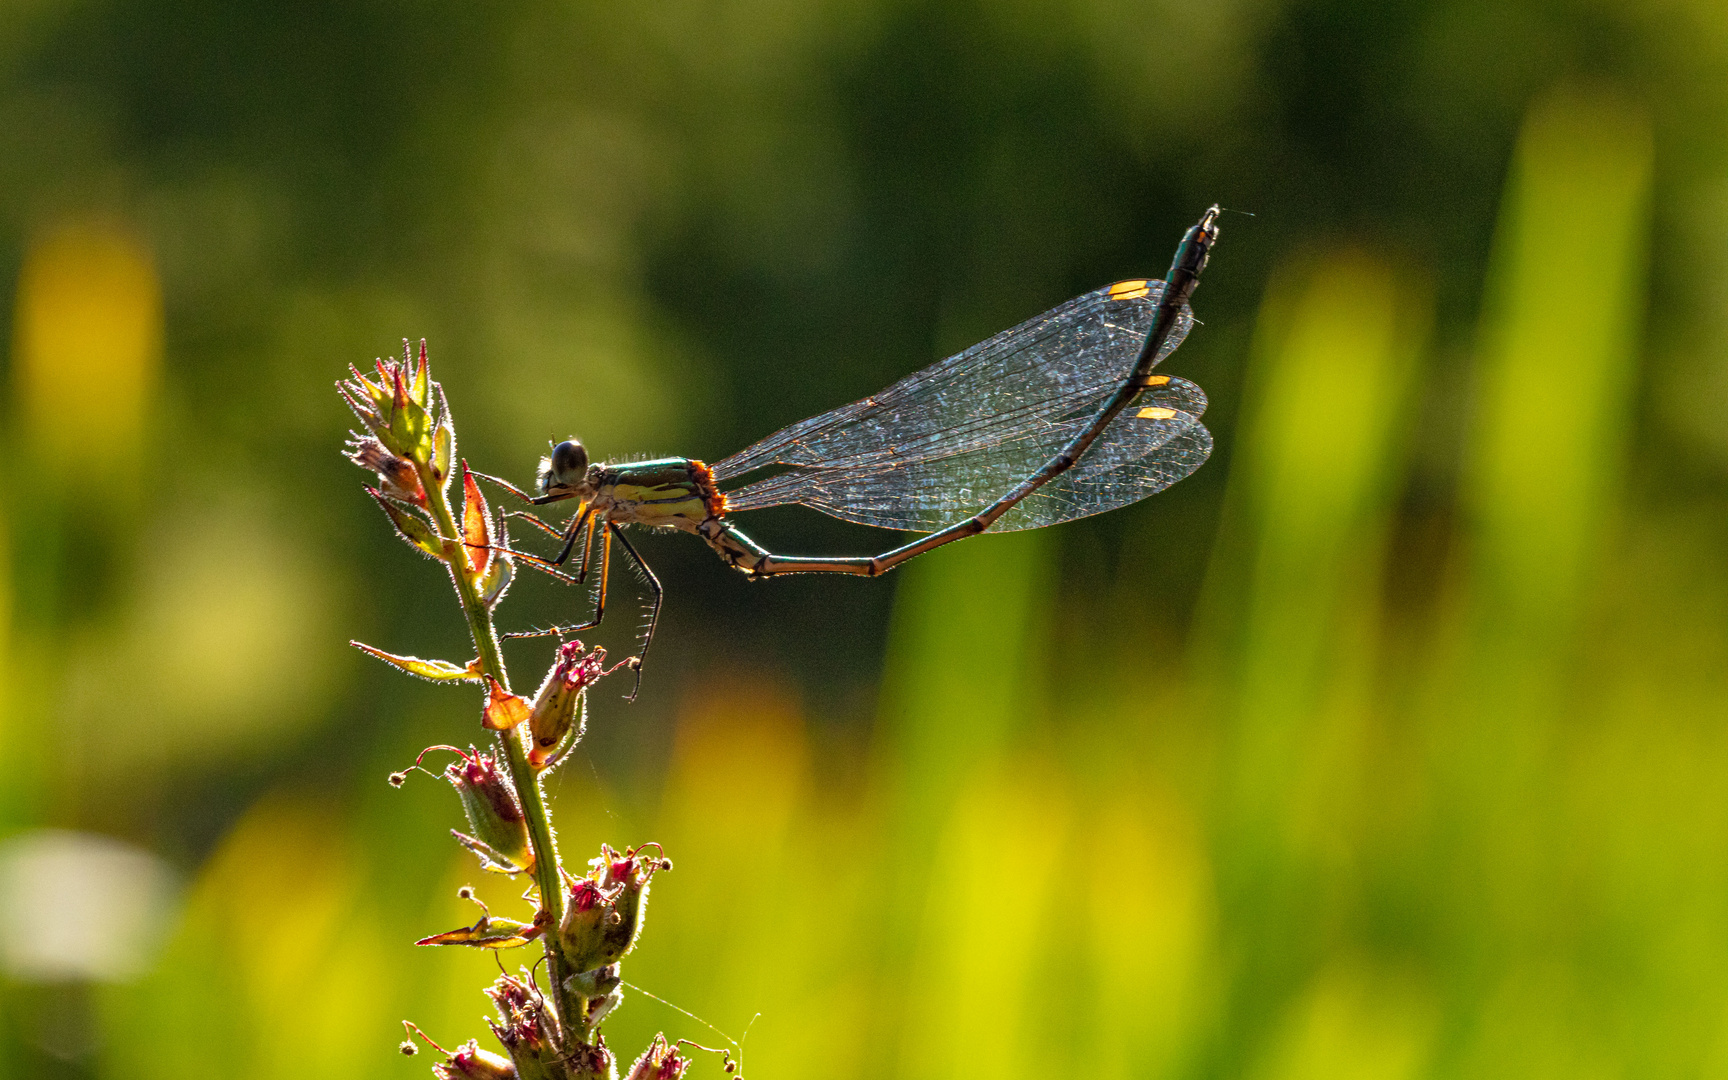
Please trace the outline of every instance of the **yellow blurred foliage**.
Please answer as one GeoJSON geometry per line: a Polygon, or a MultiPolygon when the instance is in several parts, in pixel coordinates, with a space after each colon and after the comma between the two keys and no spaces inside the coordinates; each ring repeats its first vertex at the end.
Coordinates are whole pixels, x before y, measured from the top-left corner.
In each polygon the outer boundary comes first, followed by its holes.
{"type": "Polygon", "coordinates": [[[163,345],[163,305],[161,289],[150,253],[126,230],[96,222],[65,225],[44,235],[29,248],[19,279],[13,349],[13,376],[27,444],[41,463],[61,476],[74,476],[92,488],[124,485],[135,477],[136,456],[158,377],[163,345]]]}
{"type": "Polygon", "coordinates": [[[108,1004],[108,1065],[114,1075],[169,1078],[300,1077],[311,1071],[330,1078],[375,1076],[376,1048],[390,1037],[395,971],[388,956],[397,944],[381,940],[374,911],[362,893],[341,815],[309,800],[277,796],[253,806],[207,863],[190,893],[182,923],[157,973],[140,984],[111,992],[108,1004]]]}
{"type": "Polygon", "coordinates": [[[1617,497],[1643,309],[1650,226],[1653,143],[1648,118],[1621,98],[1603,91],[1562,88],[1533,103],[1519,143],[1498,235],[1484,325],[1481,388],[1466,481],[1467,503],[1474,516],[1477,570],[1497,621],[1509,619],[1512,630],[1552,635],[1554,628],[1571,624],[1587,565],[1617,497]]]}
{"type": "Polygon", "coordinates": [[[1065,847],[1065,880],[1084,892],[1093,981],[1090,989],[1089,1022],[1082,1022],[1078,1060],[1088,1075],[1103,1080],[1175,1076],[1191,1061],[1195,1040],[1214,1003],[1216,988],[1216,904],[1209,862],[1196,826],[1178,801],[1149,792],[1110,792],[1065,847]]]}
{"type": "Polygon", "coordinates": [[[1293,1002],[1280,1034],[1270,1042],[1266,1058],[1253,1073],[1254,1080],[1415,1080],[1430,1073],[1430,1057],[1438,1023],[1438,1010],[1417,982],[1370,971],[1343,958],[1317,976],[1312,986],[1293,1002]]]}

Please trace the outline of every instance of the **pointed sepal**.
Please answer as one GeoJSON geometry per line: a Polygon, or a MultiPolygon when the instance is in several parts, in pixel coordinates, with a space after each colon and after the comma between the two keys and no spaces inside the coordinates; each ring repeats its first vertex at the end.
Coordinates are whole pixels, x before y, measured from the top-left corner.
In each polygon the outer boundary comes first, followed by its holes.
{"type": "Polygon", "coordinates": [[[463,489],[463,540],[468,550],[468,559],[476,576],[483,580],[487,577],[493,555],[493,543],[490,512],[486,500],[464,461],[462,467],[463,489]]]}
{"type": "Polygon", "coordinates": [[[400,537],[427,556],[440,561],[445,559],[443,544],[425,521],[376,489],[369,487],[366,489],[390,519],[400,537]]]}
{"type": "Polygon", "coordinates": [[[395,655],[352,639],[350,645],[410,675],[434,682],[481,682],[484,677],[470,666],[464,667],[442,660],[395,655]]]}
{"type": "Polygon", "coordinates": [[[542,911],[535,922],[527,923],[492,915],[486,905],[474,896],[472,888],[464,887],[458,894],[464,898],[471,900],[482,908],[482,914],[475,924],[420,939],[414,944],[422,946],[445,945],[461,945],[478,948],[499,949],[519,947],[539,937],[548,928],[542,911]]]}
{"type": "Polygon", "coordinates": [[[483,713],[483,727],[495,731],[509,731],[530,717],[530,705],[524,698],[506,691],[490,676],[486,676],[489,693],[483,713]]]}

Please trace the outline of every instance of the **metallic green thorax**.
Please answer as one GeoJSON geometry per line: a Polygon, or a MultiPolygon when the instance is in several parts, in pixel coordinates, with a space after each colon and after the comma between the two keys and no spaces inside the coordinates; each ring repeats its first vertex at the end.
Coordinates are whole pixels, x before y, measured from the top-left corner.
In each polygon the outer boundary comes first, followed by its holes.
{"type": "Polygon", "coordinates": [[[724,503],[706,466],[700,462],[678,457],[603,466],[594,479],[596,508],[604,508],[610,520],[620,523],[633,523],[695,532],[704,521],[724,514],[724,503]]]}

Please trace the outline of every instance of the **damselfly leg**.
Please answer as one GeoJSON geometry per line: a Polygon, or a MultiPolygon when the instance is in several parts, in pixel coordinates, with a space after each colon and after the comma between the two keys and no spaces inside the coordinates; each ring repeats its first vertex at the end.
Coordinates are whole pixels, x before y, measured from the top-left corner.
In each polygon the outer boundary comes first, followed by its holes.
{"type": "MultiPolygon", "coordinates": [[[[663,588],[660,581],[617,524],[602,519],[592,506],[587,506],[561,531],[530,512],[512,511],[509,516],[528,521],[533,526],[562,541],[562,546],[556,557],[550,559],[527,552],[497,548],[566,583],[580,586],[586,583],[593,562],[596,534],[600,534],[598,565],[599,577],[595,591],[595,605],[592,617],[583,623],[504,633],[502,638],[515,639],[570,635],[593,629],[603,621],[609,589],[611,544],[615,537],[641,573],[650,590],[650,611],[641,646],[636,655],[624,661],[637,671],[637,678],[628,699],[633,701],[641,685],[641,670],[647,649],[652,640],[663,605],[663,588]],[[561,569],[571,558],[579,541],[582,553],[577,572],[570,574],[561,569]]],[[[503,479],[475,473],[477,477],[491,481],[531,503],[541,505],[548,501],[533,498],[503,479]]]]}

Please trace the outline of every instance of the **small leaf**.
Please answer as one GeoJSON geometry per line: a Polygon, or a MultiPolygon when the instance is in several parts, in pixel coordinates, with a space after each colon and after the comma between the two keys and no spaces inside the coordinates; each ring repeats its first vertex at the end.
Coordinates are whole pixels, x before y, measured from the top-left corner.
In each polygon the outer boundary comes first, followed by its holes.
{"type": "Polygon", "coordinates": [[[409,656],[394,655],[357,641],[350,641],[351,645],[370,655],[375,657],[408,674],[434,682],[482,682],[482,676],[478,673],[444,660],[430,660],[409,656]]]}
{"type": "Polygon", "coordinates": [[[468,557],[477,577],[485,579],[490,566],[493,550],[489,508],[464,460],[462,464],[464,501],[463,518],[463,539],[468,549],[468,557]]]}
{"type": "Polygon", "coordinates": [[[490,568],[481,585],[482,600],[488,610],[494,609],[507,592],[515,577],[515,561],[508,552],[510,541],[508,533],[508,518],[501,514],[495,524],[494,535],[496,544],[501,550],[494,550],[490,568]]]}
{"type": "Polygon", "coordinates": [[[483,726],[490,730],[501,731],[511,730],[529,717],[531,711],[529,703],[523,698],[505,691],[489,676],[485,676],[489,689],[489,698],[483,713],[483,726]]]}
{"type": "Polygon", "coordinates": [[[434,559],[445,561],[443,546],[429,525],[421,518],[400,506],[376,489],[368,487],[367,491],[376,500],[395,526],[399,535],[408,543],[434,559]]]}
{"type": "Polygon", "coordinates": [[[546,927],[499,917],[483,916],[472,926],[460,928],[420,939],[414,943],[421,946],[442,945],[464,945],[477,948],[502,949],[518,947],[526,944],[542,934],[546,927]]]}
{"type": "MultiPolygon", "coordinates": [[[[355,366],[350,363],[349,368],[355,388],[359,393],[363,394],[372,402],[376,404],[382,401],[384,393],[381,383],[374,383],[355,366]]],[[[378,371],[382,372],[381,366],[378,371]]]]}
{"type": "Polygon", "coordinates": [[[507,591],[514,577],[514,560],[507,555],[495,553],[490,569],[482,584],[482,599],[488,609],[494,608],[507,591]]]}

